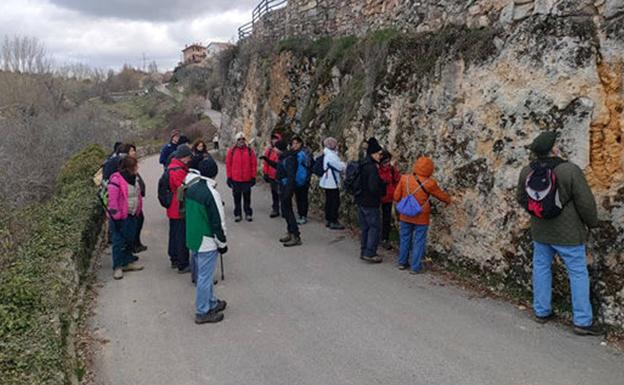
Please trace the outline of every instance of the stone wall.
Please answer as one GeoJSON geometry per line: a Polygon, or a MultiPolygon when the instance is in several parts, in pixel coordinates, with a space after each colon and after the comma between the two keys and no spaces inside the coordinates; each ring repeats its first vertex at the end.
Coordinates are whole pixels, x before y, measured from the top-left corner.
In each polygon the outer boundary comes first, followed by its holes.
{"type": "MultiPolygon", "coordinates": [[[[259,33],[241,44],[239,55],[230,66],[221,137],[228,138],[241,129],[256,139],[256,145],[261,146],[272,130],[302,134],[315,150],[324,136],[336,136],[346,157],[356,159],[362,142],[369,136],[377,136],[385,147],[394,153],[400,167],[405,173],[418,156],[425,153],[435,159],[437,180],[453,194],[456,204],[449,208],[435,206],[428,255],[438,262],[477,271],[501,290],[518,287],[530,291],[531,249],[527,215],[514,202],[514,190],[519,169],[529,161],[528,143],[543,129],[555,129],[562,134],[562,147],[567,156],[585,170],[598,200],[602,227],[595,231],[589,249],[601,264],[600,289],[607,321],[621,328],[624,324],[624,112],[624,0],[589,1],[521,0],[460,1],[444,0],[402,1],[293,0],[273,25],[283,25],[277,35],[259,33]]],[[[569,303],[564,270],[559,264],[556,273],[557,303],[569,303]]],[[[353,208],[346,204],[344,215],[349,216],[353,208]]]]}

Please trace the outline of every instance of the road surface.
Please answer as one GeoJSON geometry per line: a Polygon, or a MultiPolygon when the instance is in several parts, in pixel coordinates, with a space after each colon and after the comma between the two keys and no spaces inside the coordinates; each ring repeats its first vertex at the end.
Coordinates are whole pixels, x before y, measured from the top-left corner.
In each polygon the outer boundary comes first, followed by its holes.
{"type": "Polygon", "coordinates": [[[510,384],[579,385],[583,384],[620,385],[624,384],[624,358],[596,338],[574,336],[568,328],[557,324],[539,325],[514,306],[495,300],[471,298],[470,294],[453,287],[435,285],[438,279],[428,274],[414,276],[398,271],[389,260],[381,265],[368,265],[358,259],[358,243],[341,232],[330,232],[318,221],[302,227],[303,247],[284,249],[277,240],[286,230],[282,219],[269,219],[269,193],[265,186],[255,187],[253,197],[256,221],[235,224],[231,219],[231,196],[223,180],[224,169],[220,168],[220,190],[227,204],[229,252],[225,257],[226,280],[217,286],[217,294],[229,303],[222,324],[194,325],[194,288],[188,275],[179,275],[170,269],[166,253],[168,224],[154,194],[161,169],[155,156],[141,162],[141,172],[147,183],[146,222],[143,238],[150,249],[140,256],[146,267],[143,272],[127,273],[122,281],[112,280],[110,255],[105,255],[98,277],[102,283],[92,324],[101,339],[107,341],[100,348],[95,361],[96,383],[110,385],[186,385],[199,384],[228,385],[433,384],[437,385],[510,384]]]}

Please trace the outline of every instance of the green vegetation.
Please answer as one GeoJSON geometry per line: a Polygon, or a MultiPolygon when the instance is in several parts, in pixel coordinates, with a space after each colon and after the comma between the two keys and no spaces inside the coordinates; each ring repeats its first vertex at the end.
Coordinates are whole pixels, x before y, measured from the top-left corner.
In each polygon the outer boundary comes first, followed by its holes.
{"type": "Polygon", "coordinates": [[[96,188],[91,178],[107,155],[101,147],[93,144],[69,160],[60,172],[54,196],[48,201],[12,212],[0,221],[0,243],[3,247],[0,262],[2,269],[0,273],[0,376],[2,384],[65,384],[79,366],[66,353],[67,336],[79,286],[83,280],[101,228],[103,214],[96,197],[96,188]],[[7,242],[17,228],[26,227],[29,237],[21,237],[19,242],[7,242]]]}

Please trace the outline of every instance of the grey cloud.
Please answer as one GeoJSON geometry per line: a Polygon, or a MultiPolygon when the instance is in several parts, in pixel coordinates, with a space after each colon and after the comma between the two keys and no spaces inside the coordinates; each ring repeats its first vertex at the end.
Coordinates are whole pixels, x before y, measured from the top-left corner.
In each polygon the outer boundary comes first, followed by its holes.
{"type": "Polygon", "coordinates": [[[100,0],[49,0],[55,5],[80,12],[84,14],[103,17],[112,17],[124,19],[160,21],[171,21],[195,17],[200,14],[252,9],[259,0],[206,0],[202,1],[194,0],[113,0],[104,1],[100,0]]]}

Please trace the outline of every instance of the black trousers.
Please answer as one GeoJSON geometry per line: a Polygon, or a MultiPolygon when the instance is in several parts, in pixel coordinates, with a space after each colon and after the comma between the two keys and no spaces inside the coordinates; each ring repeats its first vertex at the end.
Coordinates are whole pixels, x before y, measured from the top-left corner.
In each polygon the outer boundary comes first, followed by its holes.
{"type": "Polygon", "coordinates": [[[177,266],[181,270],[185,269],[189,264],[189,251],[186,245],[186,227],[184,219],[170,219],[169,222],[170,225],[168,251],[171,263],[177,266]]]}
{"type": "Polygon", "coordinates": [[[297,212],[300,217],[307,217],[309,208],[309,183],[305,184],[305,185],[295,188],[295,198],[297,206],[297,212]]]}
{"type": "Polygon", "coordinates": [[[141,245],[142,245],[141,238],[141,233],[144,223],[145,218],[142,212],[140,215],[136,217],[137,219],[137,226],[135,239],[134,246],[135,248],[141,245]]]}
{"type": "Polygon", "coordinates": [[[279,183],[275,180],[269,180],[269,181],[271,189],[272,201],[272,208],[273,212],[280,213],[280,202],[279,187],[279,183]]]}
{"type": "Polygon", "coordinates": [[[382,207],[382,222],[381,241],[385,241],[389,240],[389,236],[392,225],[392,209],[393,205],[390,201],[390,203],[383,203],[381,209],[382,207]]]}
{"type": "Polygon", "coordinates": [[[326,198],[325,203],[325,220],[331,223],[335,223],[338,222],[340,203],[340,193],[339,189],[325,189],[325,194],[326,198]]]}
{"type": "Polygon", "coordinates": [[[294,214],[292,200],[294,193],[293,189],[285,188],[282,187],[280,190],[280,200],[282,211],[282,217],[286,220],[288,233],[300,236],[299,228],[294,214]]]}
{"type": "Polygon", "coordinates": [[[234,216],[242,216],[241,203],[241,199],[245,215],[252,216],[253,212],[251,206],[251,184],[243,182],[239,183],[235,182],[232,189],[233,193],[234,205],[234,216]]]}

